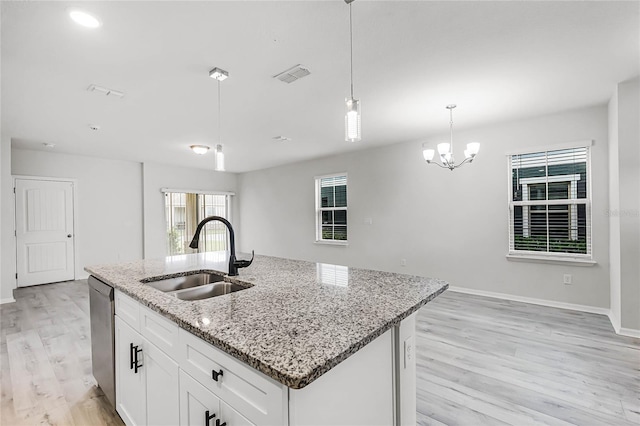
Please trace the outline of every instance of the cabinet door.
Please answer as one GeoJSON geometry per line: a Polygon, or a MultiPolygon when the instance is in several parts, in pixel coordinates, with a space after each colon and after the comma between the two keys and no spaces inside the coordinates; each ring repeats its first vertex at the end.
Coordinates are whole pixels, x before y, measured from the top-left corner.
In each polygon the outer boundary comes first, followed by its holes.
{"type": "Polygon", "coordinates": [[[225,420],[220,418],[220,400],[212,393],[186,373],[180,369],[179,375],[180,377],[180,384],[179,388],[180,396],[180,426],[214,426],[219,418],[223,422],[225,420]]]}
{"type": "Polygon", "coordinates": [[[221,400],[220,405],[220,415],[221,423],[226,423],[227,426],[257,426],[251,422],[231,407],[223,402],[221,400]]]}
{"type": "MultiPolygon", "coordinates": [[[[116,377],[116,409],[127,426],[139,426],[146,424],[145,366],[136,370],[132,366],[132,362],[135,358],[135,349],[141,349],[143,345],[143,340],[141,336],[116,315],[115,322],[116,377]],[[134,351],[132,351],[132,343],[134,351]]],[[[143,363],[142,353],[138,352],[139,365],[143,363]]]]}
{"type": "Polygon", "coordinates": [[[159,426],[165,425],[170,426],[178,425],[179,421],[179,376],[177,364],[162,351],[145,339],[144,344],[144,366],[146,378],[146,419],[148,425],[159,426]]]}

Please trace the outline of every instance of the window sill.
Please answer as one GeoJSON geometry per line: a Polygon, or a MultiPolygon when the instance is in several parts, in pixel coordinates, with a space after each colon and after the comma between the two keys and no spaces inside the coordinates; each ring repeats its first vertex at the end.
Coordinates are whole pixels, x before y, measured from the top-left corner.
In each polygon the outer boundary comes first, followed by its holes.
{"type": "Polygon", "coordinates": [[[507,254],[506,256],[507,260],[512,261],[559,264],[569,264],[579,266],[593,266],[597,264],[595,260],[583,258],[570,257],[552,256],[536,255],[526,254],[522,255],[518,254],[507,254]]]}
{"type": "Polygon", "coordinates": [[[342,246],[348,246],[348,242],[344,241],[329,241],[321,240],[317,240],[316,239],[315,244],[325,245],[342,246]]]}

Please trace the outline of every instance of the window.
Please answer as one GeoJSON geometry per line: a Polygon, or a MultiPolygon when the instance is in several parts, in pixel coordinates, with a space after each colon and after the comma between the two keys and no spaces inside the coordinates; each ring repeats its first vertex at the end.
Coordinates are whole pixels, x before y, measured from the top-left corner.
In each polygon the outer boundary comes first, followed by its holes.
{"type": "Polygon", "coordinates": [[[510,234],[509,254],[538,254],[591,258],[589,147],[574,148],[514,155],[510,156],[511,189],[509,206],[510,214],[510,234]]]}
{"type": "MultiPolygon", "coordinates": [[[[214,215],[229,219],[228,200],[230,195],[222,194],[205,194],[199,193],[165,192],[165,211],[167,231],[167,252],[169,256],[194,252],[189,246],[198,223],[206,217],[214,215]]],[[[203,228],[200,239],[199,251],[204,252],[227,250],[227,228],[221,223],[216,221],[209,223],[203,228]]]]}
{"type": "Polygon", "coordinates": [[[340,174],[336,175],[322,176],[316,178],[316,241],[343,244],[347,243],[347,178],[346,174],[340,174]]]}

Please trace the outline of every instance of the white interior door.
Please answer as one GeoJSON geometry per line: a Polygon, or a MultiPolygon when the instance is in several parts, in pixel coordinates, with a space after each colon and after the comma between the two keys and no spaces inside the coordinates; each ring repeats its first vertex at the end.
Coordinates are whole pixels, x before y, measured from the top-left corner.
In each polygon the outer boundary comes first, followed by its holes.
{"type": "Polygon", "coordinates": [[[17,252],[17,286],[19,287],[70,280],[74,280],[74,241],[73,182],[26,179],[16,179],[16,230],[17,252]]]}

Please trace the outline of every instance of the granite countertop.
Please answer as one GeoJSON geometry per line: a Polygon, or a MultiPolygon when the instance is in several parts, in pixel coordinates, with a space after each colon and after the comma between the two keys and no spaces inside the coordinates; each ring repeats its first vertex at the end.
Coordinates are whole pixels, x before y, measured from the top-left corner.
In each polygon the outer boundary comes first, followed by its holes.
{"type": "Polygon", "coordinates": [[[294,390],[303,388],[446,290],[448,285],[445,281],[429,278],[257,255],[252,265],[240,271],[237,277],[226,277],[228,258],[225,252],[186,255],[116,264],[89,266],[85,270],[175,322],[181,327],[294,390]],[[183,301],[139,281],[152,277],[174,276],[197,271],[222,272],[226,280],[252,287],[226,295],[197,301],[183,301]]]}

